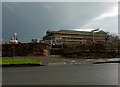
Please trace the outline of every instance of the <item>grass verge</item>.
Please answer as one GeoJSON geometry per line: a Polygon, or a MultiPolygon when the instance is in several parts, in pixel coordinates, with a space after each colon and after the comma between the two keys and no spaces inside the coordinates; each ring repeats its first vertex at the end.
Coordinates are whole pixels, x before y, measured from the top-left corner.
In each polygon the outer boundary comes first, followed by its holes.
{"type": "Polygon", "coordinates": [[[16,59],[0,59],[0,65],[18,65],[27,64],[25,65],[30,64],[42,64],[42,61],[39,59],[22,59],[18,58],[16,59]]]}

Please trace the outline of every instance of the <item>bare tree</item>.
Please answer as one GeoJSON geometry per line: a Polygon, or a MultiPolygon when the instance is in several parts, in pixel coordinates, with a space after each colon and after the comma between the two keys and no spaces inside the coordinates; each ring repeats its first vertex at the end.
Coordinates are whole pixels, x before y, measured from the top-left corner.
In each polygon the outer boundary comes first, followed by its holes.
{"type": "Polygon", "coordinates": [[[119,35],[118,35],[114,33],[112,33],[111,36],[111,40],[113,44],[118,44],[118,43],[120,40],[120,39],[119,35]]]}

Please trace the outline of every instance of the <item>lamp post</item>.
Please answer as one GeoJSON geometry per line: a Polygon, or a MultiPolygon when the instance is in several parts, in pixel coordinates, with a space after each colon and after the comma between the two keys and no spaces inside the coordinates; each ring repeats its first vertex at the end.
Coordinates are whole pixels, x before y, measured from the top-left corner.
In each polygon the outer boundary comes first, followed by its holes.
{"type": "Polygon", "coordinates": [[[94,32],[99,30],[99,28],[96,29],[91,31],[93,35],[93,41],[95,44],[95,37],[94,32]]]}
{"type": "Polygon", "coordinates": [[[109,35],[109,42],[112,43],[111,38],[111,34],[109,32],[105,32],[109,35]]]}
{"type": "Polygon", "coordinates": [[[93,41],[95,44],[94,35],[94,31],[92,32],[93,34],[93,41]]]}
{"type": "Polygon", "coordinates": [[[52,49],[52,35],[51,37],[50,40],[51,38],[50,43],[50,49],[52,49]]]}

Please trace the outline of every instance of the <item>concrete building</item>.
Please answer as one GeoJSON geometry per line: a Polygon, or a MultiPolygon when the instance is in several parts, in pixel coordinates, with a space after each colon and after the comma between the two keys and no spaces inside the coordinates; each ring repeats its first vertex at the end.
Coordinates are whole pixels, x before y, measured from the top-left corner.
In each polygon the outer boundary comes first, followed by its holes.
{"type": "Polygon", "coordinates": [[[51,31],[49,30],[47,31],[45,36],[43,38],[44,42],[48,44],[56,45],[59,44],[57,45],[63,44],[67,44],[80,43],[84,44],[88,42],[98,43],[103,42],[108,42],[112,41],[110,39],[110,35],[106,32],[102,31],[104,30],[95,29],[95,30],[89,32],[87,31],[82,31],[68,30],[51,31]]]}

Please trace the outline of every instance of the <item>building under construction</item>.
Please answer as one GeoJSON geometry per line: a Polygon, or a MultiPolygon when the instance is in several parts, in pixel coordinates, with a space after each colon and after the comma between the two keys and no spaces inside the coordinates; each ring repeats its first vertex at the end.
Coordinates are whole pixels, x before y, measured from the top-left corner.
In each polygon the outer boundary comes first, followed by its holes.
{"type": "Polygon", "coordinates": [[[44,42],[51,45],[55,45],[66,44],[81,43],[84,44],[88,42],[98,43],[105,42],[111,42],[111,35],[109,35],[109,33],[103,31],[103,30],[96,29],[89,32],[87,31],[82,31],[68,30],[51,31],[49,30],[47,31],[45,36],[43,38],[44,42]]]}

